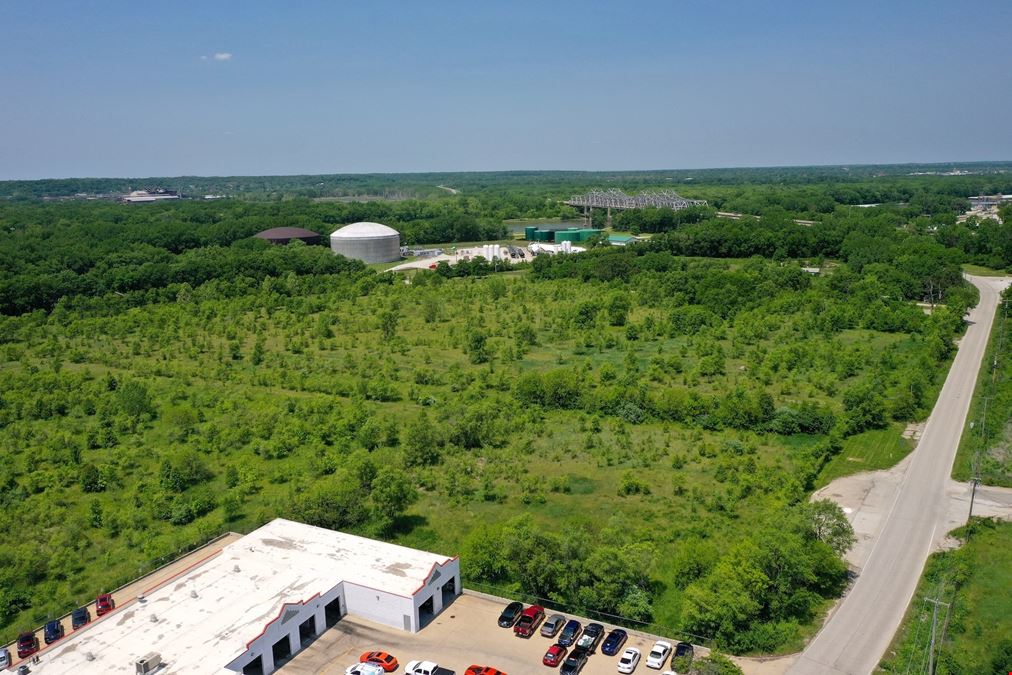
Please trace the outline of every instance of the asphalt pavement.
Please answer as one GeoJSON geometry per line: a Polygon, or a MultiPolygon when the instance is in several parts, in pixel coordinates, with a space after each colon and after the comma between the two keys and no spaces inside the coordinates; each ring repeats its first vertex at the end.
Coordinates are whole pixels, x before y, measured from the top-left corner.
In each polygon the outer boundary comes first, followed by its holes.
{"type": "Polygon", "coordinates": [[[872,672],[886,651],[913,596],[929,552],[947,532],[946,517],[948,500],[945,492],[1002,289],[1009,283],[1006,279],[968,276],[968,280],[980,290],[980,303],[968,313],[969,324],[944,384],[888,514],[880,536],[853,586],[822,629],[788,671],[789,675],[863,675],[872,672]]]}

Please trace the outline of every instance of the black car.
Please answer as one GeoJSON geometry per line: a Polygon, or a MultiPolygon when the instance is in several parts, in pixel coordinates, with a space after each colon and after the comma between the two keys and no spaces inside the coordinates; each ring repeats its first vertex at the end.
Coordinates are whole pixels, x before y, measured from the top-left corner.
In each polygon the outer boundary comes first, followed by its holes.
{"type": "Polygon", "coordinates": [[[691,644],[684,642],[678,642],[675,648],[674,657],[675,658],[687,656],[692,660],[694,653],[693,647],[691,644]]]}
{"type": "Polygon", "coordinates": [[[576,641],[582,630],[582,625],[577,619],[570,619],[565,625],[558,639],[558,644],[559,644],[565,647],[571,647],[576,641]]]}
{"type": "Polygon", "coordinates": [[[609,656],[614,656],[620,651],[627,639],[627,632],[619,628],[614,628],[608,635],[604,641],[601,648],[602,653],[609,656]]]}
{"type": "Polygon", "coordinates": [[[588,657],[585,652],[580,651],[571,653],[569,657],[564,661],[560,669],[560,675],[577,675],[582,669],[586,663],[588,657]]]}
{"type": "Polygon", "coordinates": [[[584,629],[582,636],[577,641],[573,652],[583,652],[589,655],[595,652],[604,635],[604,626],[598,623],[590,623],[584,629]]]}
{"type": "Polygon", "coordinates": [[[47,645],[52,643],[60,639],[64,636],[64,628],[62,624],[59,620],[52,620],[45,624],[44,631],[44,640],[47,645]]]}
{"type": "Polygon", "coordinates": [[[71,617],[72,630],[76,630],[87,624],[91,621],[91,616],[89,610],[84,607],[73,610],[71,617]]]}
{"type": "Polygon", "coordinates": [[[508,604],[499,617],[498,622],[499,627],[510,628],[515,624],[525,608],[522,602],[512,602],[508,604]]]}

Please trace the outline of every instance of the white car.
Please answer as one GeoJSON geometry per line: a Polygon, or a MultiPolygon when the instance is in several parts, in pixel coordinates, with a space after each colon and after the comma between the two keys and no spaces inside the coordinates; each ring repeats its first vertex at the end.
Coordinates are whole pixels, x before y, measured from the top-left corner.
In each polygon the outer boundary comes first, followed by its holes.
{"type": "Polygon", "coordinates": [[[383,668],[378,664],[362,662],[352,665],[345,670],[346,675],[385,675],[383,668]]]}
{"type": "Polygon", "coordinates": [[[662,668],[672,650],[671,643],[664,641],[657,641],[648,655],[646,662],[647,667],[657,669],[662,668]]]}
{"type": "Polygon", "coordinates": [[[6,669],[12,665],[11,653],[8,649],[4,647],[0,647],[0,669],[6,669]]]}
{"type": "Polygon", "coordinates": [[[640,650],[634,647],[629,647],[624,650],[618,662],[618,672],[627,674],[633,672],[641,659],[641,654],[640,650]]]}

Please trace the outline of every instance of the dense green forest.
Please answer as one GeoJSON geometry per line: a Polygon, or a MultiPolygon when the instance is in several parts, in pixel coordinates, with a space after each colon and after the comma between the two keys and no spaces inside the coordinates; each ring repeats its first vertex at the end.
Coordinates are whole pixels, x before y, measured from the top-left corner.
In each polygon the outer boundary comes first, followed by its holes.
{"type": "MultiPolygon", "coordinates": [[[[990,221],[955,225],[956,199],[944,193],[915,205],[854,209],[838,203],[810,227],[792,222],[810,211],[786,211],[772,186],[743,186],[737,200],[754,199],[759,217],[727,222],[705,208],[690,216],[646,213],[639,227],[654,234],[649,242],[622,249],[599,246],[579,256],[540,257],[522,270],[491,275],[487,266],[419,272],[406,280],[301,244],[273,248],[248,236],[269,226],[296,225],[320,231],[362,218],[392,223],[411,241],[469,240],[501,235],[503,218],[525,216],[502,194],[367,203],[216,201],[142,205],[12,202],[0,207],[0,529],[0,630],[5,638],[133,577],[150,561],[230,529],[244,531],[278,515],[460,555],[468,582],[567,608],[646,622],[738,652],[768,652],[795,647],[847,581],[841,556],[853,537],[837,506],[807,501],[829,461],[870,434],[898,434],[905,421],[924,418],[938,392],[975,291],[960,277],[960,263],[1009,265],[1008,229],[990,221]],[[928,315],[912,301],[943,302],[928,315]],[[818,276],[802,270],[799,259],[823,268],[818,276]]],[[[558,203],[541,196],[536,215],[558,214],[558,203]]],[[[832,188],[814,183],[813,196],[832,188]]]]}
{"type": "MultiPolygon", "coordinates": [[[[879,185],[913,185],[919,180],[933,181],[944,192],[954,187],[961,196],[1011,191],[1007,187],[1012,179],[1012,162],[972,162],[968,163],[695,169],[639,171],[512,171],[452,173],[364,174],[205,177],[195,176],[132,178],[82,178],[0,181],[0,198],[25,199],[44,197],[71,197],[78,194],[114,194],[139,189],[163,188],[198,197],[208,194],[238,196],[249,199],[274,199],[290,197],[341,197],[370,196],[427,198],[447,194],[443,186],[469,193],[559,194],[604,186],[628,189],[705,185],[734,187],[761,185],[774,187],[774,191],[785,186],[835,183],[879,185]],[[970,175],[940,175],[955,172],[970,175]]],[[[843,203],[902,201],[903,189],[888,192],[865,187],[846,192],[857,201],[839,200],[843,203]]]]}
{"type": "MultiPolygon", "coordinates": [[[[524,215],[557,216],[567,208],[545,198],[526,205],[493,195],[420,201],[324,204],[303,200],[272,203],[229,201],[126,205],[101,202],[29,203],[0,205],[0,313],[13,314],[54,307],[61,298],[150,292],[139,299],[147,303],[172,284],[199,285],[212,279],[254,279],[291,273],[335,273],[349,265],[318,249],[296,255],[249,237],[269,227],[298,226],[327,234],[342,224],[364,219],[385,222],[402,231],[404,244],[487,240],[506,236],[503,219],[524,215]]],[[[814,214],[800,201],[793,212],[764,192],[754,189],[740,197],[734,208],[763,215],[736,221],[717,218],[713,208],[675,212],[656,208],[618,214],[616,226],[658,234],[663,248],[675,254],[709,257],[830,258],[845,259],[856,272],[875,264],[879,275],[912,274],[924,284],[904,284],[904,298],[938,300],[936,291],[952,282],[913,269],[919,265],[937,266],[940,256],[952,262],[970,262],[1000,269],[1012,266],[1012,219],[955,222],[963,200],[932,195],[913,205],[855,209],[839,204],[827,212],[814,214]],[[796,216],[819,217],[814,226],[793,222],[796,216]],[[900,261],[901,270],[888,270],[894,260],[900,261]]],[[[830,187],[820,186],[827,200],[830,187]]]]}

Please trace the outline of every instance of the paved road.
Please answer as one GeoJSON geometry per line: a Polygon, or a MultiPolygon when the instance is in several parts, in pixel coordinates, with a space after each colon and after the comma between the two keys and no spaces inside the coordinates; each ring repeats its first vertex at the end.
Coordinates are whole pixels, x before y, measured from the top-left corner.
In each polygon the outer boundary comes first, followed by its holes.
{"type": "Polygon", "coordinates": [[[883,656],[911,600],[927,557],[935,542],[946,535],[946,504],[945,491],[1002,289],[1007,282],[1003,279],[968,276],[969,280],[980,290],[981,301],[969,314],[970,322],[948,375],[888,515],[880,536],[857,580],[836,611],[789,671],[789,675],[870,674],[883,656]]]}

